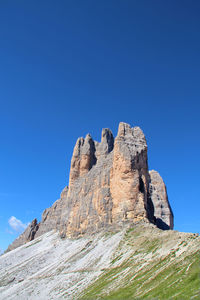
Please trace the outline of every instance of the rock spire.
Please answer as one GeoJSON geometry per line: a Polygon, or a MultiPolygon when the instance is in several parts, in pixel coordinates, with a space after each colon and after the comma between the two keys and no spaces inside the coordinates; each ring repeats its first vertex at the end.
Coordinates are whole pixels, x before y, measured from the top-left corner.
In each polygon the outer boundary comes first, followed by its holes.
{"type": "Polygon", "coordinates": [[[114,139],[112,132],[108,129],[102,129],[101,142],[95,142],[89,133],[85,138],[79,138],[75,145],[72,157],[69,184],[69,188],[64,189],[59,200],[54,203],[51,208],[46,209],[43,214],[41,222],[38,225],[37,221],[26,229],[25,233],[20,236],[17,243],[15,242],[9,246],[9,250],[13,249],[29,240],[53,229],[60,231],[61,237],[79,236],[86,233],[90,234],[102,230],[119,230],[123,228],[124,224],[137,222],[141,220],[152,223],[162,229],[173,229],[173,214],[168,199],[165,185],[160,175],[155,171],[148,171],[147,143],[143,131],[138,127],[132,127],[128,124],[121,122],[118,129],[117,137],[114,139]]]}

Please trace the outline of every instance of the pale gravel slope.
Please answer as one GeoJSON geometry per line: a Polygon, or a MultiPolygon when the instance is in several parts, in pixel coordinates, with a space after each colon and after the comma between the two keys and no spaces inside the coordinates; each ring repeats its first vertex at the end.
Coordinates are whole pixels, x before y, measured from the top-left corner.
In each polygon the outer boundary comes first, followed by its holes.
{"type": "MultiPolygon", "coordinates": [[[[197,235],[186,233],[181,233],[174,231],[162,231],[149,224],[144,224],[135,225],[134,229],[126,229],[115,234],[103,232],[89,237],[84,237],[77,239],[60,239],[58,233],[52,231],[0,257],[0,299],[34,300],[67,299],[79,299],[84,296],[86,300],[89,294],[91,284],[102,278],[102,275],[107,275],[110,270],[116,272],[109,280],[107,286],[96,294],[93,299],[106,297],[109,293],[134,281],[137,276],[140,272],[144,278],[143,284],[146,284],[164,269],[172,265],[175,261],[184,265],[185,263],[185,257],[195,254],[198,250],[200,246],[200,239],[197,235]],[[144,276],[158,261],[167,258],[167,263],[159,269],[156,268],[149,278],[144,276]]],[[[148,289],[143,290],[141,283],[136,292],[137,297],[141,297],[147,293],[148,289]]],[[[191,264],[188,263],[186,271],[186,276],[191,264]]],[[[149,292],[155,283],[152,280],[152,286],[149,287],[149,292]]]]}
{"type": "Polygon", "coordinates": [[[90,238],[80,238],[76,240],[67,239],[63,240],[59,238],[58,233],[50,232],[0,257],[0,299],[62,299],[64,296],[71,300],[77,292],[79,292],[101,274],[103,268],[108,268],[111,258],[121,239],[123,233],[118,233],[108,238],[102,237],[101,234],[90,238]]]}

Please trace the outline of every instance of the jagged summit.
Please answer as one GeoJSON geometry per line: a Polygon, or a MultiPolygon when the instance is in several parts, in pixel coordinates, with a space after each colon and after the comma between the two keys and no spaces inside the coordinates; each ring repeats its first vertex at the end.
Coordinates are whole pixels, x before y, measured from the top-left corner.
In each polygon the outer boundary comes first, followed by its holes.
{"type": "Polygon", "coordinates": [[[139,127],[132,127],[128,124],[121,122],[118,129],[117,137],[114,139],[112,132],[107,128],[102,130],[101,141],[100,143],[93,140],[90,134],[87,134],[85,138],[78,138],[72,156],[69,180],[69,187],[64,189],[59,200],[54,203],[51,208],[46,209],[43,213],[41,222],[38,224],[35,220],[29,226],[24,233],[9,246],[8,250],[13,249],[53,229],[58,230],[61,236],[78,236],[88,233],[93,233],[103,230],[120,230],[126,223],[133,223],[142,220],[153,223],[158,227],[162,229],[173,229],[173,214],[169,204],[165,185],[159,174],[155,171],[148,171],[147,144],[144,134],[139,127]]]}

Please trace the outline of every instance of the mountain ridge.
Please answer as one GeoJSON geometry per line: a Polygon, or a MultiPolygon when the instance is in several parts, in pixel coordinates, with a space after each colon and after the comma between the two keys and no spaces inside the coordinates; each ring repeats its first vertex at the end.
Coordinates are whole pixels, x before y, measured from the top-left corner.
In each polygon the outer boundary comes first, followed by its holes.
{"type": "Polygon", "coordinates": [[[135,299],[177,299],[200,299],[200,238],[198,234],[178,232],[173,230],[173,214],[168,199],[165,183],[157,171],[148,169],[147,145],[145,137],[140,127],[132,127],[125,123],[120,123],[116,139],[109,129],[103,129],[100,143],[94,141],[88,133],[85,138],[79,138],[74,148],[71,163],[69,186],[62,191],[60,197],[51,207],[44,210],[41,223],[34,219],[24,232],[9,246],[6,252],[0,258],[0,300],[10,299],[30,300],[71,299],[89,300],[100,299],[112,300],[135,299]]]}
{"type": "Polygon", "coordinates": [[[60,198],[49,208],[45,209],[42,215],[42,219],[40,223],[35,219],[31,222],[27,229],[8,247],[7,252],[47,232],[54,229],[59,231],[62,237],[81,236],[87,233],[92,233],[100,231],[103,229],[112,230],[122,229],[126,223],[134,223],[142,219],[154,224],[161,229],[173,229],[173,213],[169,203],[165,184],[158,172],[148,170],[147,142],[143,132],[139,127],[131,127],[129,124],[120,122],[117,135],[115,139],[110,129],[104,128],[101,135],[101,142],[95,142],[89,133],[85,138],[81,137],[76,142],[72,156],[69,180],[69,187],[65,187],[61,194],[60,198]]]}

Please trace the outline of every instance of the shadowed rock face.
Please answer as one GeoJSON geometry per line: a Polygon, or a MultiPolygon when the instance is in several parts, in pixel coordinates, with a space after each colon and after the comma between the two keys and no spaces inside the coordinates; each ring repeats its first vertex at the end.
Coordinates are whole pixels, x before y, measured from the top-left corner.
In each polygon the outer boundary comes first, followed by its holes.
{"type": "Polygon", "coordinates": [[[11,251],[12,250],[34,239],[37,231],[38,231],[39,227],[39,224],[37,223],[37,219],[34,219],[28,226],[24,232],[10,245],[9,246],[5,252],[11,251]]]}
{"type": "MultiPolygon", "coordinates": [[[[125,223],[133,223],[142,219],[155,224],[160,228],[165,229],[173,229],[173,215],[167,197],[166,188],[162,179],[158,173],[154,171],[148,172],[147,145],[146,140],[142,130],[138,127],[131,128],[130,124],[120,123],[117,136],[114,140],[112,133],[109,129],[103,129],[100,143],[93,140],[88,133],[85,138],[79,138],[75,145],[72,157],[69,184],[69,188],[65,188],[60,197],[52,206],[44,211],[42,217],[42,221],[38,224],[34,237],[39,236],[53,229],[59,230],[62,237],[67,236],[78,236],[88,233],[93,233],[105,229],[120,230],[125,223]]],[[[17,245],[26,243],[23,234],[18,239],[17,245]]]]}
{"type": "Polygon", "coordinates": [[[153,203],[154,209],[155,224],[161,229],[173,229],[174,224],[173,223],[173,214],[169,203],[167,194],[166,187],[161,177],[158,172],[157,172],[153,170],[149,172],[150,176],[150,184],[149,186],[150,196],[153,203]]]}
{"type": "Polygon", "coordinates": [[[71,164],[70,178],[70,182],[69,186],[72,186],[74,181],[81,176],[85,175],[92,167],[96,162],[95,151],[95,146],[94,142],[89,134],[87,134],[86,138],[79,138],[76,143],[73,153],[71,164]]]}

